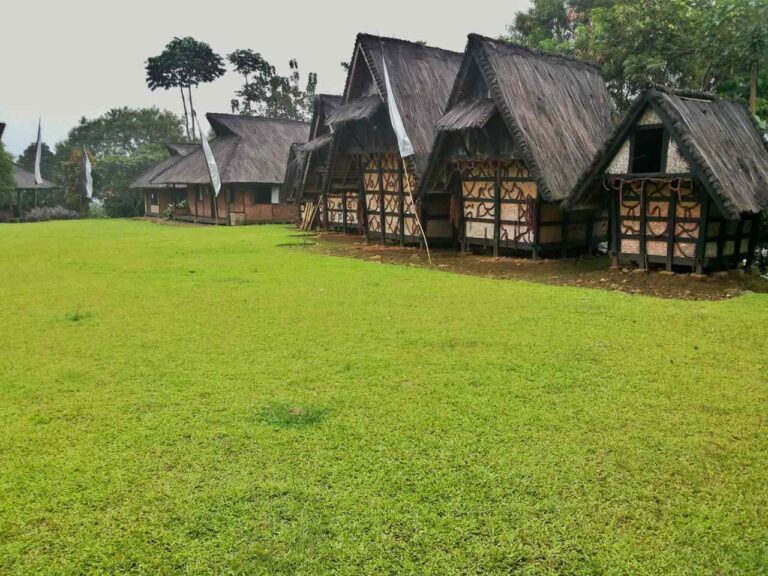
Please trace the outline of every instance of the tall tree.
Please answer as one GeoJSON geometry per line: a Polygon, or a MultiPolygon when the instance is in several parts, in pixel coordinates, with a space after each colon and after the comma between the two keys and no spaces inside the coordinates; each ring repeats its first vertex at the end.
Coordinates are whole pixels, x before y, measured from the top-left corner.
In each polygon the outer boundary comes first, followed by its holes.
{"type": "Polygon", "coordinates": [[[4,144],[0,140],[0,207],[6,207],[10,205],[11,195],[14,191],[16,186],[13,167],[12,160],[9,154],[5,149],[4,144]]]}
{"type": "Polygon", "coordinates": [[[236,92],[237,99],[232,99],[231,106],[234,111],[238,111],[242,114],[301,120],[311,119],[312,106],[317,84],[317,73],[309,73],[306,84],[302,86],[298,62],[294,59],[289,61],[290,73],[286,76],[279,75],[271,64],[259,54],[249,50],[238,50],[227,56],[235,71],[244,76],[244,86],[236,92]]]}
{"type": "MultiPolygon", "coordinates": [[[[56,168],[56,156],[50,148],[47,143],[43,142],[41,148],[41,173],[43,177],[48,180],[54,180],[54,175],[56,168]]],[[[34,173],[37,143],[32,141],[17,159],[16,163],[30,172],[34,173]]]]}
{"type": "Polygon", "coordinates": [[[92,160],[95,197],[104,199],[108,216],[141,215],[141,205],[138,192],[129,188],[130,183],[153,164],[167,157],[167,152],[162,144],[183,139],[180,119],[173,114],[156,108],[140,109],[118,108],[109,111],[100,117],[90,120],[82,119],[78,125],[70,131],[67,138],[56,146],[57,168],[54,180],[69,191],[68,198],[70,202],[79,198],[75,195],[80,171],[81,150],[84,145],[92,160]]]}
{"type": "Polygon", "coordinates": [[[195,112],[192,93],[192,88],[204,83],[210,83],[222,76],[226,71],[222,58],[206,43],[190,37],[179,38],[175,37],[165,48],[160,55],[149,58],[146,63],[146,80],[148,87],[152,90],[159,88],[167,90],[173,88],[179,88],[181,93],[184,111],[184,119],[187,137],[190,138],[190,126],[192,139],[196,139],[196,129],[193,119],[195,112]],[[185,88],[187,92],[186,100],[184,93],[185,88]],[[187,105],[187,99],[189,104],[189,111],[187,105]]]}

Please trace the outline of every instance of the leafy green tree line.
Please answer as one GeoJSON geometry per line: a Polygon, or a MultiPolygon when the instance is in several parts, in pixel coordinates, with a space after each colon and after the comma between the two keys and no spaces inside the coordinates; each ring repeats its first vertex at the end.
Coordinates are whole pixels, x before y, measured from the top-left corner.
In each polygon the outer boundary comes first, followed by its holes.
{"type": "Polygon", "coordinates": [[[768,120],[768,3],[764,0],[534,0],[530,10],[517,13],[506,37],[532,47],[572,55],[591,60],[601,65],[610,92],[618,108],[624,111],[644,87],[650,84],[661,84],[676,88],[703,90],[749,101],[753,114],[768,120]]]}

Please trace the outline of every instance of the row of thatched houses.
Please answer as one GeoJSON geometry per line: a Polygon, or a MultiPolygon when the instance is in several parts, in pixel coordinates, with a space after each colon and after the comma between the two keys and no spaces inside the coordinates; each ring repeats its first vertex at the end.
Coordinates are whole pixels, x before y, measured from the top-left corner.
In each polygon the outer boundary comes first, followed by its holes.
{"type": "Polygon", "coordinates": [[[652,264],[702,271],[750,262],[757,236],[760,212],[768,206],[768,148],[754,120],[742,104],[704,94],[649,88],[618,121],[599,69],[589,63],[471,34],[463,54],[401,40],[360,34],[356,42],[343,96],[318,95],[311,124],[216,114],[207,115],[216,135],[211,144],[225,184],[214,215],[213,198],[202,150],[171,147],[172,156],[138,180],[134,186],[146,189],[147,214],[160,214],[168,204],[183,200],[180,217],[200,222],[241,223],[314,219],[320,228],[364,236],[369,241],[421,244],[425,237],[430,243],[502,253],[524,253],[536,258],[591,253],[606,241],[614,261],[629,260],[644,268],[652,264]],[[401,158],[388,107],[388,96],[394,99],[414,152],[401,158]]]}

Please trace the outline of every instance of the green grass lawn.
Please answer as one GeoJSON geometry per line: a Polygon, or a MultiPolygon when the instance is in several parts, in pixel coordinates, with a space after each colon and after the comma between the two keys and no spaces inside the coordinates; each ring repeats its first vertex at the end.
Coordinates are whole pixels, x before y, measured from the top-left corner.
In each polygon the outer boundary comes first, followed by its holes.
{"type": "Polygon", "coordinates": [[[755,294],[724,302],[682,302],[585,289],[495,280],[326,256],[294,245],[296,232],[280,226],[229,228],[165,226],[139,221],[86,221],[0,226],[0,574],[144,573],[149,574],[768,574],[768,296],[755,294]]]}

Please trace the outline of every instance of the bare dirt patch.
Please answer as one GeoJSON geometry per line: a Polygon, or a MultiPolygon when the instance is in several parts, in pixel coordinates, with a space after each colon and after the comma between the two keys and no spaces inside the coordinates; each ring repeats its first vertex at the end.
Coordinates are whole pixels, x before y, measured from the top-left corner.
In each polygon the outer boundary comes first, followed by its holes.
{"type": "MultiPolygon", "coordinates": [[[[723,300],[736,297],[749,292],[768,292],[768,281],[757,275],[746,276],[742,273],[715,274],[700,278],[685,272],[670,274],[661,271],[639,272],[629,267],[611,271],[608,258],[592,258],[536,261],[526,258],[509,256],[495,257],[478,254],[462,254],[452,250],[432,249],[432,267],[444,271],[498,279],[515,279],[546,284],[577,286],[667,298],[691,300],[723,300]]],[[[329,233],[320,233],[313,239],[318,243],[310,249],[331,255],[355,258],[392,264],[429,267],[426,252],[422,249],[369,243],[357,236],[329,233]]]]}

